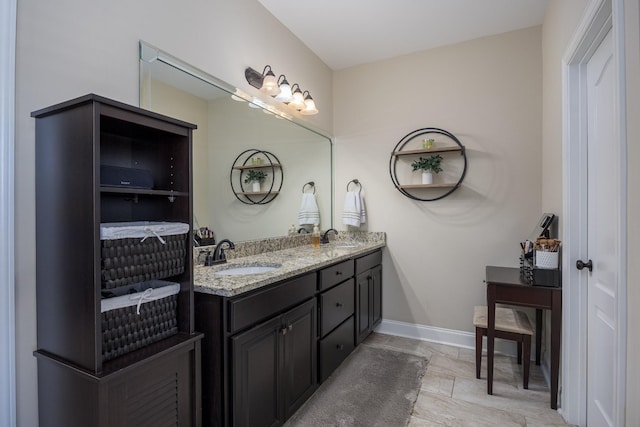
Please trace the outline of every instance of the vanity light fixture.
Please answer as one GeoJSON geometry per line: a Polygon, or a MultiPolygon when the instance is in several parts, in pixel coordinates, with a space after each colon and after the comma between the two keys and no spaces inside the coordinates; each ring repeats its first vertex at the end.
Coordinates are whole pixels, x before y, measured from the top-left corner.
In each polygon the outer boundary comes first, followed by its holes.
{"type": "Polygon", "coordinates": [[[310,97],[309,91],[305,91],[304,94],[305,96],[304,101],[305,107],[300,112],[304,115],[313,115],[318,113],[318,109],[316,108],[315,103],[311,96],[310,97]]]}
{"type": "Polygon", "coordinates": [[[274,97],[277,101],[287,104],[301,113],[305,115],[313,115],[319,113],[315,103],[308,91],[302,92],[298,84],[290,86],[284,75],[280,75],[278,79],[276,79],[270,65],[266,65],[262,73],[261,73],[250,67],[245,68],[245,78],[250,85],[269,95],[274,97]]]}

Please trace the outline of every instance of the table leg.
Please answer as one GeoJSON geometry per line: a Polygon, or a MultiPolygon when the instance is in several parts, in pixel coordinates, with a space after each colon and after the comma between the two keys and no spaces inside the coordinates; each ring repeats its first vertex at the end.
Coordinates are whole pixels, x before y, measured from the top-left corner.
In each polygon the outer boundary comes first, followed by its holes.
{"type": "Polygon", "coordinates": [[[536,365],[540,365],[541,363],[542,334],[543,310],[541,309],[536,309],[536,365]]]}
{"type": "Polygon", "coordinates": [[[554,292],[552,296],[551,330],[551,409],[557,409],[559,372],[560,360],[561,329],[562,309],[561,292],[554,292]]]}
{"type": "Polygon", "coordinates": [[[488,283],[487,290],[487,308],[488,306],[487,315],[487,393],[491,395],[492,393],[493,378],[494,356],[495,332],[495,312],[496,296],[495,287],[488,283]]]}

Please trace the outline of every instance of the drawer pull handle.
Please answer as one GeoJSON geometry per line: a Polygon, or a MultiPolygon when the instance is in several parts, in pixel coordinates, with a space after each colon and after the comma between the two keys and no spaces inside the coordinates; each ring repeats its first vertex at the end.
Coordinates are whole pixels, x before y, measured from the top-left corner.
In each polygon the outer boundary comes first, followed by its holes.
{"type": "Polygon", "coordinates": [[[336,275],[340,276],[341,275],[343,274],[342,271],[336,271],[336,275]]]}
{"type": "Polygon", "coordinates": [[[343,350],[344,348],[344,344],[340,344],[336,345],[337,350],[343,350]]]}
{"type": "Polygon", "coordinates": [[[337,302],[336,305],[336,307],[340,308],[343,307],[343,304],[339,302],[337,302]]]}

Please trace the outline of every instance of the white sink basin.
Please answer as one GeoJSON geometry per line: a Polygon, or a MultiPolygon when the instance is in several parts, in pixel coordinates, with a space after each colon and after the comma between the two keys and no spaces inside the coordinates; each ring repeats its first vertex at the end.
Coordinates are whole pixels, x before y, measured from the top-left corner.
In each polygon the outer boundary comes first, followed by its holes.
{"type": "Polygon", "coordinates": [[[214,272],[214,275],[225,276],[252,275],[257,274],[261,274],[273,271],[281,267],[281,264],[258,264],[260,265],[255,265],[237,266],[214,272]]]}
{"type": "Polygon", "coordinates": [[[360,244],[358,243],[344,243],[342,244],[337,244],[333,246],[334,248],[338,249],[355,248],[360,246],[360,244]]]}

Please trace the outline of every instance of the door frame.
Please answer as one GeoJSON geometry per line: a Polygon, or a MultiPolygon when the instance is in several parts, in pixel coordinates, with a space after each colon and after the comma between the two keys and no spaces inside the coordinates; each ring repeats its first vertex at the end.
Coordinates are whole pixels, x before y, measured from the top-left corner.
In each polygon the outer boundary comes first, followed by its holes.
{"type": "Polygon", "coordinates": [[[627,223],[626,94],[624,36],[624,0],[591,0],[585,9],[585,13],[563,58],[563,213],[563,304],[561,412],[568,423],[586,426],[587,408],[587,313],[588,309],[587,288],[588,275],[579,273],[575,266],[576,260],[588,258],[587,237],[587,159],[585,141],[587,133],[586,64],[610,29],[613,33],[615,62],[614,81],[615,98],[614,113],[617,133],[613,142],[619,144],[620,152],[618,173],[620,185],[618,198],[619,230],[618,291],[616,351],[616,401],[614,425],[624,425],[626,396],[627,270],[627,223]]]}
{"type": "Polygon", "coordinates": [[[0,237],[0,397],[0,425],[15,426],[17,422],[16,408],[15,317],[14,220],[15,198],[14,194],[15,132],[15,82],[17,7],[17,0],[0,1],[0,25],[4,36],[0,40],[0,91],[3,95],[0,101],[0,237]]]}

